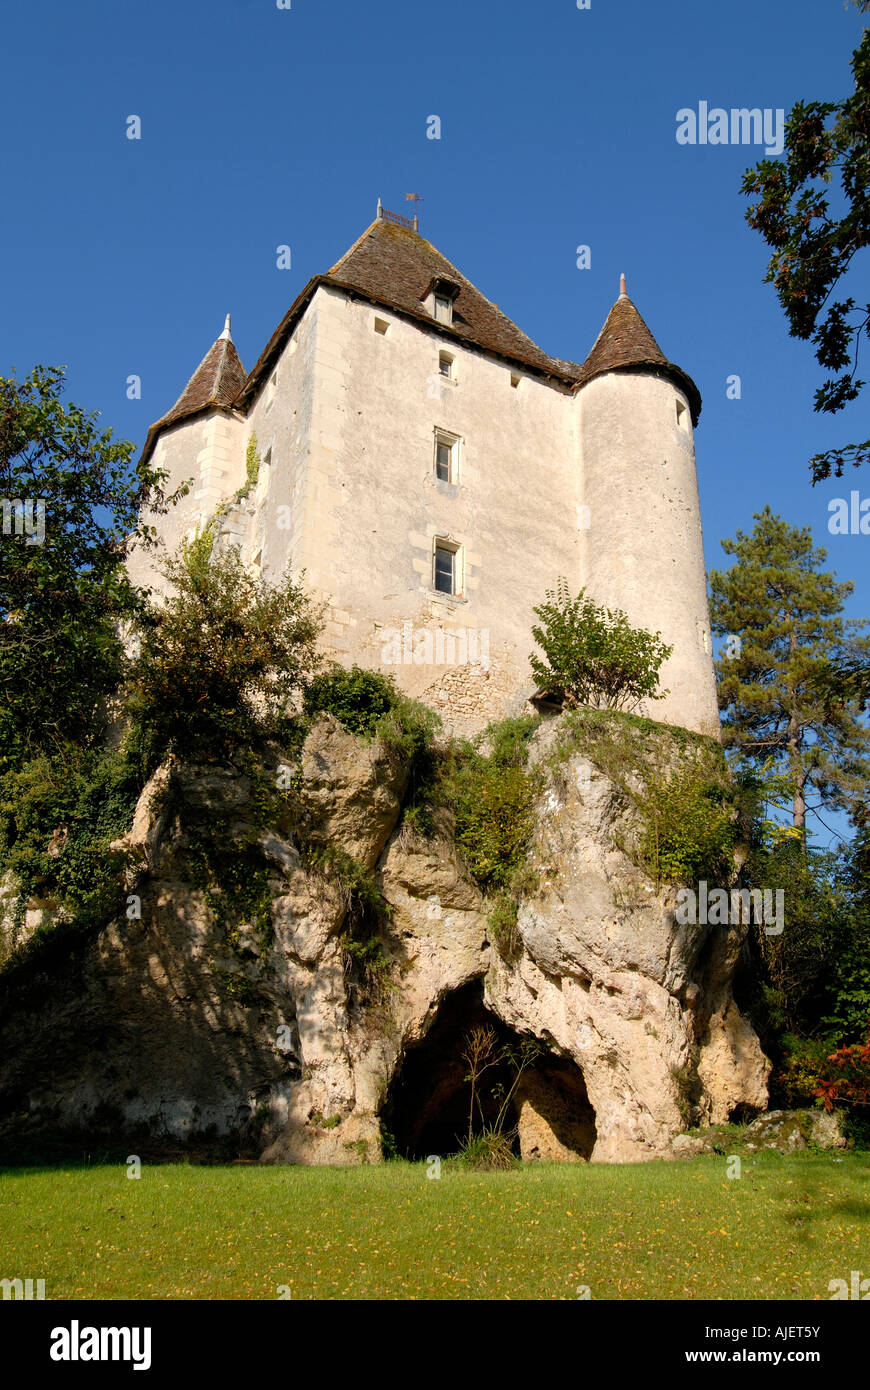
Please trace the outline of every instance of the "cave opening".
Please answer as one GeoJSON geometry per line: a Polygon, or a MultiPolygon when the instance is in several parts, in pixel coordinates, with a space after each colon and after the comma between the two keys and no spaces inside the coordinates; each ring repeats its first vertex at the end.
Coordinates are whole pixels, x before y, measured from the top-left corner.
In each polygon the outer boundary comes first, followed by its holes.
{"type": "MultiPolygon", "coordinates": [[[[444,1000],[427,1034],[405,1054],[391,1084],[381,1118],[397,1155],[413,1161],[456,1153],[468,1138],[472,1096],[468,1062],[463,1055],[469,1037],[476,1028],[490,1028],[497,1048],[508,1045],[516,1055],[523,1040],[484,1005],[482,980],[467,984],[444,1000]]],[[[500,1128],[511,1136],[511,1147],[516,1157],[570,1161],[589,1159],[596,1140],[595,1119],[580,1069],[571,1059],[544,1050],[523,1073],[501,1120],[500,1128]]],[[[516,1068],[503,1060],[487,1067],[476,1087],[477,1102],[470,1120],[472,1137],[497,1123],[504,1098],[516,1077],[516,1068]]]]}

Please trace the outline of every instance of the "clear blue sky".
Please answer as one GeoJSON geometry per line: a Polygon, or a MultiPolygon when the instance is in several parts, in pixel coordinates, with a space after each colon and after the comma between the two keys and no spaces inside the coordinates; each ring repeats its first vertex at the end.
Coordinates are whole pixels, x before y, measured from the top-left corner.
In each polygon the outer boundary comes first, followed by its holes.
{"type": "MultiPolygon", "coordinates": [[[[282,11],[271,0],[151,0],[146,4],[43,1],[6,7],[0,72],[5,194],[0,370],[67,363],[70,396],[136,443],[173,401],[232,311],[234,340],[248,368],[305,280],[333,264],[373,218],[379,194],[387,207],[406,212],[405,192],[422,193],[421,231],[540,345],[554,355],[583,360],[618,292],[618,272],[666,353],[695,377],[705,402],[696,440],[708,565],[724,563],[718,543],[768,502],[793,524],[809,524],[840,576],[855,581],[852,616],[865,615],[870,584],[870,536],[829,536],[827,500],[855,488],[870,497],[870,474],[861,471],[812,489],[805,462],[811,452],[866,436],[867,398],[835,418],[812,413],[812,394],[822,378],[809,345],[790,339],[772,287],[763,283],[768,248],[745,224],[740,174],[763,154],[755,147],[677,145],[675,112],[704,100],[712,106],[790,107],[796,99],[837,99],[852,89],[848,61],[860,38],[863,17],[839,0],[680,0],[595,0],[582,12],[573,0],[443,0],[435,6],[392,0],[295,0],[282,11]],[[127,401],[124,382],[131,372],[142,377],[142,401],[127,401]],[[742,400],[727,401],[724,382],[731,372],[742,377],[742,400]],[[141,116],[142,141],[126,139],[126,117],[141,116]],[[277,270],[275,248],[292,247],[292,270],[277,270]],[[576,269],[577,244],[591,246],[592,269],[576,269]],[[442,120],[442,140],[426,139],[426,117],[442,120]]],[[[867,251],[852,272],[856,295],[867,300],[867,251]]]]}

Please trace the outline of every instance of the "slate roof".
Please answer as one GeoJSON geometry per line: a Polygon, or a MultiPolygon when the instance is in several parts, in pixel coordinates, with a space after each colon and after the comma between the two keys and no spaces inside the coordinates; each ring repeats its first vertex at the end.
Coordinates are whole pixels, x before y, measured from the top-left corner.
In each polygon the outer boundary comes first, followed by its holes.
{"type": "Polygon", "coordinates": [[[248,377],[233,342],[226,331],[213,344],[198,366],[171,410],[150,427],[143,450],[142,461],[147,461],[160,431],[166,427],[214,408],[229,409],[238,397],[248,377]]]}
{"type": "Polygon", "coordinates": [[[459,288],[453,301],[453,334],[498,355],[535,368],[543,373],[573,382],[579,378],[579,365],[548,356],[430,243],[412,231],[384,220],[377,220],[327,274],[327,281],[338,286],[350,288],[379,299],[432,325],[432,316],[423,309],[423,302],[434,280],[448,280],[459,288]]]}
{"type": "Polygon", "coordinates": [[[676,383],[685,393],[689,402],[694,424],[698,422],[701,406],[700,392],[691,378],[676,365],[668,361],[631,299],[622,293],[613,306],[597,339],[583,365],[579,378],[580,386],[596,377],[614,370],[658,369],[658,373],[676,383]]]}
{"type": "Polygon", "coordinates": [[[578,383],[581,366],[546,354],[434,247],[419,234],[384,219],[376,219],[327,274],[312,277],[283,318],[253,368],[237,404],[243,407],[253,398],[318,285],[327,285],[361,297],[417,320],[448,338],[464,340],[510,361],[561,381],[568,389],[578,383]],[[422,305],[434,280],[447,279],[459,288],[453,302],[453,324],[437,324],[422,305]]]}
{"type": "Polygon", "coordinates": [[[575,391],[604,372],[651,370],[677,384],[687,395],[695,424],[701,409],[700,393],[690,377],[666,358],[631,300],[621,293],[583,365],[548,356],[431,244],[413,230],[379,217],[327,273],[311,278],[289,308],[247,377],[231,340],[225,334],[213,344],[172,409],[149,429],[142,460],[147,459],[162,428],[214,408],[247,410],[318,287],[330,286],[418,321],[445,338],[464,341],[575,391]],[[437,280],[448,280],[455,288],[452,324],[437,323],[422,305],[431,287],[437,280]]]}

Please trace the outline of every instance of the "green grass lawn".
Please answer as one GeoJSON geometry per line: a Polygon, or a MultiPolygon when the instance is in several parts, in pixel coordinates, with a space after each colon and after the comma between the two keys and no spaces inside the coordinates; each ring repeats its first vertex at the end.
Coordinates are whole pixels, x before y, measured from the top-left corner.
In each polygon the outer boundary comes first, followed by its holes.
{"type": "Polygon", "coordinates": [[[829,1299],[828,1282],[858,1269],[870,1276],[870,1153],[833,1157],[827,1154],[744,1158],[741,1178],[728,1179],[724,1156],[626,1166],[538,1165],[490,1175],[443,1166],[440,1180],[428,1179],[426,1164],[397,1163],[349,1169],[248,1166],[144,1166],[139,1180],[127,1179],[124,1165],[0,1171],[0,1277],[45,1278],[47,1299],[274,1299],[285,1284],[294,1299],[576,1299],[583,1284],[595,1299],[829,1299]]]}

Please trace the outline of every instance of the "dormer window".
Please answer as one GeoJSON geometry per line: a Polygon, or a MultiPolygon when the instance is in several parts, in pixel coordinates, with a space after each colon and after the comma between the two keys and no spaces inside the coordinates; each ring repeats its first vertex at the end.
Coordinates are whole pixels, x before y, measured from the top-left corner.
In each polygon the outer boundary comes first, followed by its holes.
{"type": "Polygon", "coordinates": [[[460,285],[442,277],[435,277],[430,283],[426,292],[422,297],[421,301],[427,312],[431,314],[435,321],[447,325],[452,325],[454,318],[454,302],[460,291],[460,285]]]}

